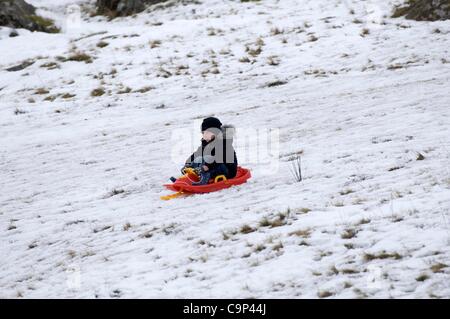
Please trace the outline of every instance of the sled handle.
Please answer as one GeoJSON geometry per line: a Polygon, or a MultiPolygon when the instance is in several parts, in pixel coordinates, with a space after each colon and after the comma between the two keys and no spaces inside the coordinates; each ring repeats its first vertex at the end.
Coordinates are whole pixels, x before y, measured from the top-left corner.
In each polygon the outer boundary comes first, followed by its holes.
{"type": "Polygon", "coordinates": [[[197,175],[196,171],[192,168],[185,168],[184,171],[184,175],[193,174],[193,175],[197,175]]]}
{"type": "Polygon", "coordinates": [[[228,180],[227,179],[225,175],[219,175],[215,177],[214,182],[215,183],[219,182],[220,180],[224,181],[228,180]]]}

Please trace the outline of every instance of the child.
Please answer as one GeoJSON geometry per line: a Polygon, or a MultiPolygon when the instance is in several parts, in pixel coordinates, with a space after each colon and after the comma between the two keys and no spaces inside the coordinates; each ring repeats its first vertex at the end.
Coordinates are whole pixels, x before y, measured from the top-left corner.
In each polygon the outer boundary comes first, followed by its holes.
{"type": "Polygon", "coordinates": [[[209,180],[221,175],[225,175],[228,180],[236,176],[238,163],[235,151],[232,145],[234,132],[234,127],[223,125],[220,120],[214,117],[209,117],[204,119],[201,125],[202,136],[201,145],[187,160],[184,167],[182,169],[182,173],[186,167],[194,168],[199,174],[200,180],[191,185],[203,185],[207,184],[209,180]]]}

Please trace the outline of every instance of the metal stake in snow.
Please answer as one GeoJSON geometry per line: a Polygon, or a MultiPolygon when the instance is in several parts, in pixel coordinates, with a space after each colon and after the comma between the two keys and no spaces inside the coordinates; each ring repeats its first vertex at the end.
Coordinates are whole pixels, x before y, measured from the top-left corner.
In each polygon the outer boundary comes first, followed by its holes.
{"type": "Polygon", "coordinates": [[[301,156],[299,155],[292,161],[291,166],[291,172],[296,182],[301,182],[302,180],[302,175],[301,160],[301,156]]]}

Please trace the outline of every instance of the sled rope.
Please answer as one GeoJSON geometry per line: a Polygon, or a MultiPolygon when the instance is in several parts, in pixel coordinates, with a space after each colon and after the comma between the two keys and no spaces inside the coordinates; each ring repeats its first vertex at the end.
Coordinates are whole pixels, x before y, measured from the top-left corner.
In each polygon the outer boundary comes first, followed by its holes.
{"type": "Polygon", "coordinates": [[[168,201],[169,200],[187,195],[187,194],[181,191],[170,195],[162,196],[159,198],[162,200],[168,201]]]}

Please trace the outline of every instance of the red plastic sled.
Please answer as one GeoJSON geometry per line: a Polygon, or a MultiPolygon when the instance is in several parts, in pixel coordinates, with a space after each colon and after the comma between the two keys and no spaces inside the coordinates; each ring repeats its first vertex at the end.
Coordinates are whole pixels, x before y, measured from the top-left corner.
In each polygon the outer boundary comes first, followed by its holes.
{"type": "MultiPolygon", "coordinates": [[[[226,179],[223,175],[217,176],[215,180],[210,180],[208,184],[204,185],[197,186],[193,186],[192,183],[198,181],[199,179],[197,175],[190,173],[179,178],[173,183],[163,185],[168,189],[174,191],[181,195],[182,194],[187,194],[206,193],[213,192],[228,188],[235,185],[239,185],[245,183],[251,176],[250,170],[240,167],[238,167],[236,176],[231,179],[226,179]]],[[[170,199],[177,196],[170,195],[168,196],[163,196],[162,199],[170,199]]]]}

